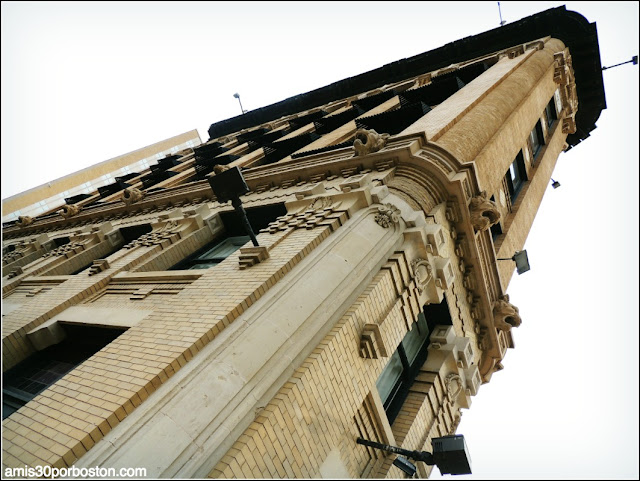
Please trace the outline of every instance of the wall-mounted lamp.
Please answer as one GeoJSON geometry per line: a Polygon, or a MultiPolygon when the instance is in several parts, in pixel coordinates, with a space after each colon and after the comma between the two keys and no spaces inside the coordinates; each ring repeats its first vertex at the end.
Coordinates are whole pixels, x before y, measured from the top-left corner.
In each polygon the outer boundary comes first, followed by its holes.
{"type": "Polygon", "coordinates": [[[530,267],[526,250],[517,251],[512,258],[499,258],[496,260],[511,260],[516,262],[517,272],[519,275],[530,270],[530,267]]]}
{"type": "Polygon", "coordinates": [[[551,178],[552,184],[552,186],[555,190],[556,189],[562,185],[557,181],[551,178]]]}
{"type": "Polygon", "coordinates": [[[239,93],[234,93],[233,96],[238,99],[241,109],[241,110],[243,114],[247,112],[243,109],[241,102],[239,93]]]}
{"type": "MultiPolygon", "coordinates": [[[[355,441],[359,444],[401,455],[414,460],[423,462],[428,465],[436,465],[442,474],[471,474],[471,461],[463,435],[450,435],[432,439],[433,454],[425,451],[412,451],[359,438],[355,441]]],[[[415,465],[404,458],[398,457],[393,464],[412,477],[416,471],[415,465]]]]}
{"type": "Polygon", "coordinates": [[[258,242],[249,222],[241,201],[240,196],[250,191],[240,170],[237,166],[218,173],[208,178],[210,186],[216,196],[218,202],[223,203],[231,200],[232,204],[243,223],[245,230],[251,239],[254,246],[259,246],[258,242]]]}

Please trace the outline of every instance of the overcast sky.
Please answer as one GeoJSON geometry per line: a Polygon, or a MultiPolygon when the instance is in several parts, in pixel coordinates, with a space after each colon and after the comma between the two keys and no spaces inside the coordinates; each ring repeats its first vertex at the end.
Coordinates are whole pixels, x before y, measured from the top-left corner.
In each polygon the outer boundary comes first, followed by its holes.
{"type": "MultiPolygon", "coordinates": [[[[235,92],[240,93],[244,109],[251,110],[499,26],[498,2],[210,3],[184,2],[174,3],[2,2],[2,99],[2,199],[86,167],[196,128],[204,142],[210,124],[240,114],[235,92]]],[[[553,177],[563,185],[547,192],[525,245],[532,270],[512,279],[508,292],[514,305],[518,306],[524,323],[514,331],[516,348],[507,353],[502,370],[480,389],[470,410],[465,410],[458,432],[465,435],[472,459],[474,474],[460,479],[638,479],[638,67],[628,64],[603,72],[607,105],[589,139],[560,157],[553,177]]],[[[608,67],[638,54],[638,2],[566,2],[567,7],[597,23],[602,64],[608,67]]],[[[502,18],[509,22],[564,3],[560,2],[506,2],[501,2],[502,18]]]]}

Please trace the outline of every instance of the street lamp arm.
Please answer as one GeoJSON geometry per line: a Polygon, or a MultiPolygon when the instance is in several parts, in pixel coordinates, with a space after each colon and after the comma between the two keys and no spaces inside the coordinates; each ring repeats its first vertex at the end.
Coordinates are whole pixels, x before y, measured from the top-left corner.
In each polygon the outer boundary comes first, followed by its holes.
{"type": "Polygon", "coordinates": [[[434,465],[433,456],[431,453],[423,451],[412,451],[404,449],[367,440],[358,437],[356,441],[359,444],[379,449],[404,456],[415,460],[424,462],[428,465],[434,465]]]}

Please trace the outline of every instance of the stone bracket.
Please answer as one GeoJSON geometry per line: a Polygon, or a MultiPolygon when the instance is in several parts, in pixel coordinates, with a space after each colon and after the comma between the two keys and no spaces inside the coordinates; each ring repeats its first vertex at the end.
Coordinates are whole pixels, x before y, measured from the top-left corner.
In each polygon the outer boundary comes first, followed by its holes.
{"type": "Polygon", "coordinates": [[[265,246],[255,246],[251,247],[244,247],[240,249],[239,266],[240,270],[243,270],[261,262],[269,258],[268,248],[265,246]]]}
{"type": "Polygon", "coordinates": [[[92,266],[90,267],[88,275],[92,276],[101,272],[109,268],[110,266],[107,260],[105,259],[96,259],[95,261],[94,259],[92,266]]]}
{"type": "Polygon", "coordinates": [[[373,359],[377,359],[381,357],[388,357],[388,352],[386,347],[384,344],[380,331],[380,327],[376,324],[367,323],[364,326],[360,339],[360,356],[364,358],[373,359]]]}

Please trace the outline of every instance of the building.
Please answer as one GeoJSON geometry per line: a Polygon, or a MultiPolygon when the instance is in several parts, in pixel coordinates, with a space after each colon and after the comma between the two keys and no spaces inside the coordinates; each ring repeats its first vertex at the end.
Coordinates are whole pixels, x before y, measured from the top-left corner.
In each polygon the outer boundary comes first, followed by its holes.
{"type": "Polygon", "coordinates": [[[197,130],[193,130],[134,151],[102,162],[74,173],[51,181],[47,183],[3,200],[2,211],[2,223],[17,220],[21,217],[32,217],[54,213],[65,205],[80,204],[90,202],[91,193],[98,192],[98,188],[120,181],[125,183],[137,176],[139,170],[146,170],[163,158],[185,149],[197,146],[202,143],[197,130]]]}
{"type": "MultiPolygon", "coordinates": [[[[506,291],[516,265],[508,261],[523,245],[560,153],[587,139],[605,104],[595,25],[563,6],[212,125],[207,143],[162,159],[156,167],[101,197],[99,192],[56,213],[5,223],[3,231],[3,405],[8,406],[3,424],[3,466],[146,467],[148,477],[401,477],[393,456],[355,443],[358,437],[415,450],[431,451],[431,439],[456,432],[461,412],[501,368],[521,320],[506,291]],[[261,246],[253,247],[231,205],[216,199],[208,181],[212,175],[225,175],[225,167],[241,167],[250,192],[241,198],[261,246]]],[[[432,469],[418,462],[418,475],[427,477],[432,469]]]]}

